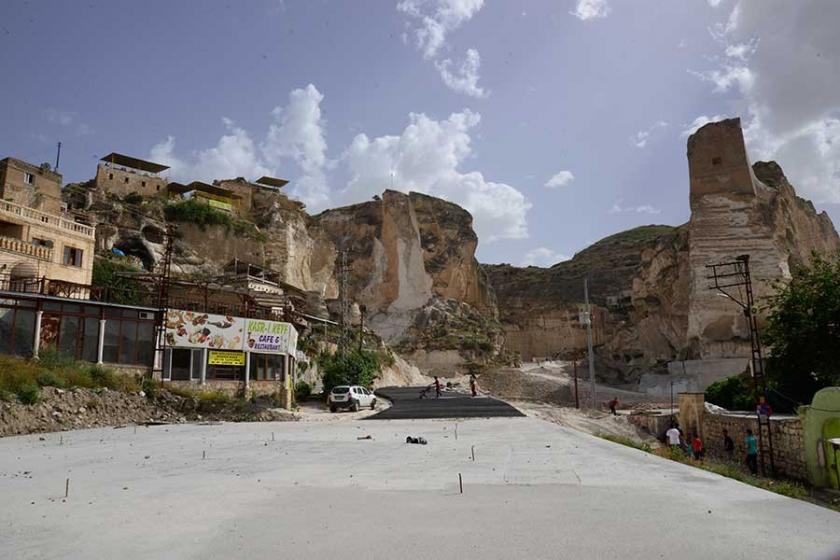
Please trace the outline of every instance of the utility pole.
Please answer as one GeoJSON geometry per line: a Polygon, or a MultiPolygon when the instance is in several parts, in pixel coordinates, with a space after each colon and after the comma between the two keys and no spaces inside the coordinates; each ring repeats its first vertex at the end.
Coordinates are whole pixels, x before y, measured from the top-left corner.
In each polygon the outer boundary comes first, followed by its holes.
{"type": "Polygon", "coordinates": [[[587,342],[591,391],[591,405],[593,410],[597,408],[596,403],[596,394],[595,371],[593,350],[592,329],[592,321],[591,308],[589,300],[588,287],[588,278],[584,277],[584,284],[585,308],[585,321],[587,329],[587,342]]]}
{"type": "Polygon", "coordinates": [[[578,388],[578,381],[577,366],[578,356],[575,354],[573,363],[574,377],[575,404],[575,408],[579,410],[580,406],[578,388]]]}
{"type": "Polygon", "coordinates": [[[340,309],[339,326],[338,352],[342,357],[346,354],[349,341],[348,338],[348,329],[350,328],[349,313],[349,307],[347,279],[348,274],[347,251],[341,250],[339,256],[339,305],[340,309]]]}
{"type": "Polygon", "coordinates": [[[60,140],[57,144],[57,150],[56,161],[54,170],[57,172],[59,168],[61,149],[62,142],[61,144],[60,140]]]}
{"type": "Polygon", "coordinates": [[[763,359],[757,320],[757,310],[755,306],[749,262],[751,257],[746,254],[736,257],[734,261],[709,265],[705,267],[712,273],[706,277],[711,281],[710,288],[739,305],[748,321],[751,347],[751,366],[758,424],[759,455],[762,474],[767,475],[765,456],[767,456],[771,473],[775,476],[775,468],[773,452],[772,432],[769,415],[763,415],[760,405],[762,396],[765,403],[769,401],[763,367],[763,359]],[[737,297],[726,289],[738,289],[737,297]],[[743,286],[745,294],[740,293],[743,286]]]}
{"type": "Polygon", "coordinates": [[[366,307],[363,303],[360,307],[360,319],[359,342],[359,352],[361,353],[363,349],[364,337],[364,323],[366,311],[366,307]]]}

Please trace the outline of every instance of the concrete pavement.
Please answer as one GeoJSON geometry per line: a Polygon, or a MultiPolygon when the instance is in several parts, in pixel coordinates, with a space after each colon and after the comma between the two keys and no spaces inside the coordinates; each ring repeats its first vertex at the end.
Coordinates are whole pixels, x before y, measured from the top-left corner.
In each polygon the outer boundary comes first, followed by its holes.
{"type": "Polygon", "coordinates": [[[0,558],[30,559],[35,558],[191,558],[205,560],[235,558],[319,558],[330,557],[434,559],[589,558],[814,558],[831,546],[840,547],[840,513],[766,492],[728,479],[531,418],[472,419],[456,423],[438,420],[190,425],[90,430],[0,439],[0,558]],[[424,436],[428,446],[404,444],[405,435],[424,436]],[[69,499],[63,500],[66,477],[71,478],[69,499]],[[458,473],[464,478],[464,494],[459,494],[458,473]]]}
{"type": "Polygon", "coordinates": [[[467,394],[450,391],[443,391],[441,397],[437,398],[433,389],[428,390],[426,398],[418,398],[425,387],[389,387],[376,390],[377,395],[390,401],[393,405],[388,409],[367,418],[376,420],[450,418],[522,417],[524,414],[506,402],[483,395],[474,398],[467,394]]]}

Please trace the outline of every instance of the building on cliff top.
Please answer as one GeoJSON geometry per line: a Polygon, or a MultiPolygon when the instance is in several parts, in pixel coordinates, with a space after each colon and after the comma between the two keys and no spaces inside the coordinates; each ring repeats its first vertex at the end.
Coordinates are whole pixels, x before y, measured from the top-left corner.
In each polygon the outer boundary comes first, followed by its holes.
{"type": "Polygon", "coordinates": [[[166,189],[167,195],[171,198],[176,198],[186,200],[194,200],[206,204],[214,209],[236,215],[241,214],[243,210],[242,205],[242,196],[226,188],[197,181],[194,181],[186,185],[174,182],[168,184],[166,189]]]}
{"type": "Polygon", "coordinates": [[[170,167],[119,153],[114,152],[100,159],[94,181],[94,188],[121,196],[132,194],[139,194],[145,196],[153,196],[161,193],[167,183],[167,179],[159,174],[170,167]]]}

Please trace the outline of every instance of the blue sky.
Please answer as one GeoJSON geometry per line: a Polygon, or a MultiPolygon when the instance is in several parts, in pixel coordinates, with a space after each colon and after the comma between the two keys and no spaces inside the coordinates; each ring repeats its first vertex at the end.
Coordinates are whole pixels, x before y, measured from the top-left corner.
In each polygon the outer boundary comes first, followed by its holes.
{"type": "Polygon", "coordinates": [[[753,160],[777,158],[801,193],[840,223],[840,40],[834,26],[840,19],[840,3],[827,0],[561,0],[522,2],[467,0],[278,1],[5,1],[0,9],[1,156],[11,155],[35,162],[54,161],[56,141],[63,141],[61,168],[67,182],[92,178],[98,158],[114,150],[170,164],[172,179],[207,179],[272,174],[291,179],[290,192],[305,201],[312,211],[367,199],[388,187],[426,192],[455,201],[474,213],[481,261],[551,265],[602,237],[633,226],[653,223],[680,224],[688,219],[686,133],[709,118],[741,115],[753,160]]]}

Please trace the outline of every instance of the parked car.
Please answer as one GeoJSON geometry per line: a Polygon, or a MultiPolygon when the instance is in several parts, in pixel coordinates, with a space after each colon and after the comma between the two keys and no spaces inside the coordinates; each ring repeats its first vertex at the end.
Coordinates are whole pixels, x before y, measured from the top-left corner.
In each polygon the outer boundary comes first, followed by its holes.
{"type": "Polygon", "coordinates": [[[353,386],[341,385],[333,388],[328,396],[328,404],[331,412],[335,412],[341,408],[349,408],[353,411],[357,411],[361,408],[370,406],[371,410],[375,409],[376,402],[376,398],[373,392],[361,386],[353,386]]]}

